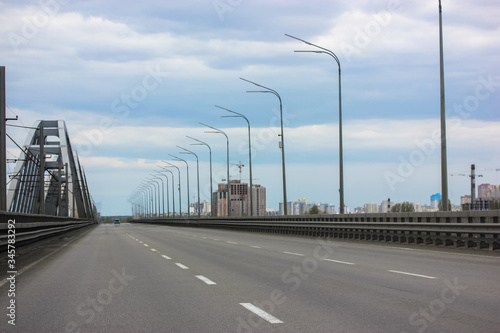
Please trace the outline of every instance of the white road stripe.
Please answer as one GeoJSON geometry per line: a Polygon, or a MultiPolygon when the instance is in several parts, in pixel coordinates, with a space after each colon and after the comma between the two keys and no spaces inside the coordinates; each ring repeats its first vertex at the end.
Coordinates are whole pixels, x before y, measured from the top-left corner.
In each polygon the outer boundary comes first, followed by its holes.
{"type": "Polygon", "coordinates": [[[156,252],[157,252],[157,250],[152,248],[151,251],[156,252]]]}
{"type": "Polygon", "coordinates": [[[282,321],[268,313],[250,303],[238,303],[250,311],[254,313],[262,318],[272,324],[283,323],[283,321],[282,321]]]}
{"type": "Polygon", "coordinates": [[[283,253],[297,256],[304,256],[303,254],[291,252],[284,251],[283,253]]]}
{"type": "Polygon", "coordinates": [[[355,263],[348,262],[336,260],[330,259],[323,259],[323,260],[332,262],[344,264],[351,265],[355,265],[355,263]]]}
{"type": "Polygon", "coordinates": [[[261,247],[257,246],[250,246],[253,248],[257,249],[261,249],[261,247]]]}
{"type": "Polygon", "coordinates": [[[412,276],[425,278],[430,279],[435,279],[436,277],[429,276],[418,274],[406,272],[393,270],[387,270],[390,272],[400,274],[408,275],[412,276]]]}
{"type": "Polygon", "coordinates": [[[181,263],[176,263],[177,266],[183,269],[189,269],[189,268],[181,263]]]}
{"type": "Polygon", "coordinates": [[[171,258],[165,255],[162,255],[162,257],[168,260],[171,260],[171,258]]]}
{"type": "Polygon", "coordinates": [[[149,247],[149,245],[148,244],[144,244],[145,247],[149,247]]]}
{"type": "Polygon", "coordinates": [[[202,281],[209,285],[215,285],[216,283],[209,279],[201,275],[197,275],[196,277],[202,281]]]}
{"type": "Polygon", "coordinates": [[[227,242],[227,243],[237,245],[237,243],[236,242],[228,241],[227,242]]]}

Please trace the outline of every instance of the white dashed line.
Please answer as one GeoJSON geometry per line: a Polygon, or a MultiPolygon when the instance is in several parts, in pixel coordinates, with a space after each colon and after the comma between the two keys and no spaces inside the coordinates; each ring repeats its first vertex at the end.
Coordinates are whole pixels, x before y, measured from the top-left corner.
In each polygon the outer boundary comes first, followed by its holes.
{"type": "Polygon", "coordinates": [[[227,243],[237,245],[237,243],[236,242],[228,241],[227,242],[227,243]]]}
{"type": "Polygon", "coordinates": [[[261,249],[261,247],[257,246],[249,246],[256,249],[261,249]]]}
{"type": "Polygon", "coordinates": [[[152,248],[151,251],[156,252],[157,252],[157,250],[152,248]]]}
{"type": "Polygon", "coordinates": [[[436,277],[429,276],[418,274],[406,272],[393,270],[387,270],[390,272],[400,274],[412,276],[424,278],[431,279],[435,279],[436,277]]]}
{"type": "Polygon", "coordinates": [[[149,247],[149,245],[147,244],[142,244],[146,247],[149,247]]]}
{"type": "Polygon", "coordinates": [[[196,277],[207,284],[208,285],[215,285],[216,283],[209,279],[201,275],[197,275],[196,277]]]}
{"type": "Polygon", "coordinates": [[[282,321],[268,313],[250,303],[238,303],[250,311],[259,316],[270,323],[273,324],[283,323],[283,321],[282,321]]]}
{"type": "Polygon", "coordinates": [[[207,239],[207,237],[202,237],[202,239],[207,239]]]}
{"type": "Polygon", "coordinates": [[[323,260],[337,263],[349,265],[355,265],[355,263],[348,262],[336,260],[330,259],[323,259],[323,260]]]}
{"type": "Polygon", "coordinates": [[[163,258],[169,260],[171,260],[171,258],[165,255],[162,255],[163,258]]]}
{"type": "Polygon", "coordinates": [[[189,268],[181,263],[176,263],[177,266],[183,269],[189,269],[189,268]]]}
{"type": "Polygon", "coordinates": [[[303,254],[291,252],[284,251],[283,253],[291,255],[300,256],[304,256],[303,254]]]}

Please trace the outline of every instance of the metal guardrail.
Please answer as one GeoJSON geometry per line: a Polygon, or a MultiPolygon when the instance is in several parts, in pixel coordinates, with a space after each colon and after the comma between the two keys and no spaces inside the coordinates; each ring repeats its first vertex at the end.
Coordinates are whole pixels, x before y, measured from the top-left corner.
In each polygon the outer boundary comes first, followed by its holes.
{"type": "Polygon", "coordinates": [[[9,239],[15,239],[15,245],[18,246],[44,238],[54,236],[71,230],[81,228],[96,223],[95,221],[66,217],[26,214],[18,213],[0,212],[0,250],[6,250],[9,239]],[[10,231],[8,230],[14,230],[14,233],[10,231]]]}
{"type": "Polygon", "coordinates": [[[170,219],[140,219],[132,222],[164,224],[179,226],[215,228],[244,231],[271,233],[275,234],[359,240],[413,244],[474,248],[478,249],[487,248],[491,251],[500,248],[500,211],[468,211],[466,212],[405,213],[367,214],[315,215],[264,217],[210,218],[170,219]]]}

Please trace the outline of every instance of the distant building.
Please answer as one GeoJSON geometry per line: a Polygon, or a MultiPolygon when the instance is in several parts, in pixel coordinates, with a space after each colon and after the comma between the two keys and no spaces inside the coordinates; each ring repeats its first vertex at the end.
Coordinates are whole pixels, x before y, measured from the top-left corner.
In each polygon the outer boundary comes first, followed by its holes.
{"type": "Polygon", "coordinates": [[[390,212],[393,206],[394,206],[394,201],[384,200],[379,207],[379,212],[381,213],[385,213],[390,212]]]}
{"type": "Polygon", "coordinates": [[[264,186],[258,185],[253,185],[252,191],[253,207],[253,216],[265,216],[267,212],[266,211],[267,206],[266,195],[266,189],[264,186]]]}
{"type": "Polygon", "coordinates": [[[478,198],[487,198],[500,199],[500,185],[499,185],[482,184],[478,186],[478,198]]]}
{"type": "Polygon", "coordinates": [[[463,195],[465,196],[461,196],[461,202],[460,200],[461,205],[468,204],[472,203],[471,202],[471,195],[463,195]]]}
{"type": "Polygon", "coordinates": [[[379,208],[375,202],[371,202],[366,204],[365,204],[363,208],[363,212],[366,213],[377,213],[379,212],[379,208]]]}
{"type": "MultiPolygon", "coordinates": [[[[249,187],[247,183],[243,183],[239,180],[230,180],[231,198],[231,216],[250,216],[250,204],[249,187]]],[[[253,216],[266,216],[266,188],[263,186],[255,184],[252,189],[253,203],[253,216]]],[[[213,215],[216,216],[227,216],[227,183],[218,184],[218,191],[213,193],[214,210],[213,215]]]]}

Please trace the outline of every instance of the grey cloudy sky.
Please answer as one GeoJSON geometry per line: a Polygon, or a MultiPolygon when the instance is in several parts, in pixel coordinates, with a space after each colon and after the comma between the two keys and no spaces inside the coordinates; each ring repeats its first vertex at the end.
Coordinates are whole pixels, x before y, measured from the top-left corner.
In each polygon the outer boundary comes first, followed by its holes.
{"type": "MultiPolygon", "coordinates": [[[[288,200],[306,197],[311,201],[338,204],[338,85],[337,64],[325,54],[292,52],[313,48],[283,35],[288,33],[330,49],[336,53],[342,65],[342,85],[345,169],[345,200],[350,209],[371,201],[379,203],[388,197],[395,201],[407,200],[427,204],[432,193],[440,192],[439,111],[438,1],[297,1],[194,0],[182,1],[92,1],[47,0],[43,1],[0,1],[0,64],[7,67],[7,94],[8,116],[19,115],[21,124],[32,125],[36,119],[65,119],[74,148],[79,152],[93,197],[104,215],[130,213],[129,196],[156,165],[179,152],[177,145],[192,149],[200,155],[202,199],[208,199],[208,153],[201,147],[190,146],[188,135],[208,142],[213,148],[215,180],[225,178],[225,142],[223,137],[205,133],[201,122],[226,130],[231,142],[231,163],[244,163],[242,178],[248,178],[246,127],[242,119],[220,117],[224,112],[213,105],[219,105],[247,115],[252,124],[254,180],[268,188],[268,207],[277,208],[282,197],[281,176],[281,155],[278,147],[279,107],[277,99],[269,94],[248,94],[254,87],[238,78],[243,77],[277,90],[283,99],[285,128],[288,200]]],[[[499,54],[500,48],[500,5],[494,0],[473,1],[443,0],[449,174],[467,173],[473,162],[483,177],[478,181],[500,184],[499,173],[491,169],[500,168],[500,92],[499,54]]],[[[452,203],[469,192],[469,177],[449,176],[452,203]]],[[[9,133],[20,143],[24,142],[27,131],[9,127],[9,133]]],[[[14,145],[9,144],[9,157],[19,154],[14,145]]],[[[231,168],[231,178],[239,178],[238,168],[231,168]]],[[[195,180],[195,167],[192,163],[191,174],[195,180]]]]}

